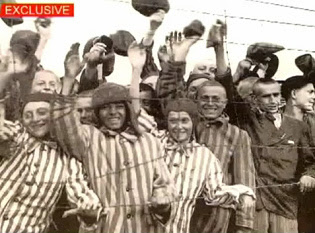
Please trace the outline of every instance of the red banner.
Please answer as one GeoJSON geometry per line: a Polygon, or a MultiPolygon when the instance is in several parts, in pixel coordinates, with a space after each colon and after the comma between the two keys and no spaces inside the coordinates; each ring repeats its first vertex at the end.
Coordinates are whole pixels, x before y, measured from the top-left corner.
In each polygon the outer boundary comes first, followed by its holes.
{"type": "Polygon", "coordinates": [[[53,4],[37,4],[31,3],[21,4],[15,3],[17,4],[2,4],[1,7],[0,17],[3,18],[7,18],[30,17],[73,17],[74,15],[74,4],[59,4],[61,3],[53,4]]]}

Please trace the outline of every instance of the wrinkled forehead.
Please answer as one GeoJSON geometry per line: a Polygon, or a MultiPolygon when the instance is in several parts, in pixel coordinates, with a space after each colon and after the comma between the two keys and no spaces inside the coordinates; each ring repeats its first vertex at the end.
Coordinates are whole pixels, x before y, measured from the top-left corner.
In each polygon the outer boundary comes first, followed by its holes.
{"type": "Polygon", "coordinates": [[[207,85],[200,87],[198,91],[198,96],[205,96],[203,95],[212,96],[217,96],[222,98],[226,98],[226,91],[224,87],[222,86],[216,86],[207,85]]]}
{"type": "Polygon", "coordinates": [[[168,115],[168,118],[174,118],[178,119],[183,118],[187,118],[187,117],[191,119],[189,114],[185,111],[170,111],[168,115]]]}
{"type": "Polygon", "coordinates": [[[28,102],[25,106],[23,110],[23,114],[24,113],[28,111],[36,111],[36,110],[41,108],[48,109],[49,111],[50,107],[50,103],[43,101],[38,101],[36,102],[28,102]]]}
{"type": "Polygon", "coordinates": [[[280,94],[281,90],[280,84],[276,82],[277,83],[258,83],[254,85],[254,87],[253,91],[256,96],[259,96],[273,94],[280,94]]]}
{"type": "Polygon", "coordinates": [[[39,81],[53,81],[57,83],[60,81],[58,77],[53,73],[49,71],[39,71],[35,73],[34,82],[39,81]]]}

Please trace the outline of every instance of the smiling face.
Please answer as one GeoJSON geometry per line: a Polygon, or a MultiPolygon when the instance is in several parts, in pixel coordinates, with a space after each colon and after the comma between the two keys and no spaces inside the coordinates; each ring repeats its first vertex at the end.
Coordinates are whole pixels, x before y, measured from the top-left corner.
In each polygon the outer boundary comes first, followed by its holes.
{"type": "Polygon", "coordinates": [[[46,136],[49,132],[50,118],[50,104],[46,102],[30,102],[25,105],[22,118],[23,120],[23,124],[25,127],[28,133],[37,138],[42,138],[46,136]]]}
{"type": "Polygon", "coordinates": [[[58,92],[59,86],[59,84],[58,77],[54,74],[50,72],[46,71],[40,71],[36,73],[34,79],[32,83],[32,88],[31,92],[34,93],[48,93],[52,94],[56,92],[58,92]]]}
{"type": "Polygon", "coordinates": [[[168,130],[170,134],[171,137],[176,141],[180,143],[188,143],[191,137],[193,128],[193,123],[191,118],[187,112],[183,112],[183,111],[180,112],[170,111],[168,115],[168,130]]]}
{"type": "Polygon", "coordinates": [[[261,111],[274,114],[278,112],[281,101],[281,93],[280,95],[281,90],[280,85],[277,83],[259,83],[258,85],[254,84],[254,97],[256,101],[257,106],[259,107],[261,111]]]}
{"type": "Polygon", "coordinates": [[[123,126],[125,122],[127,113],[126,108],[124,103],[120,102],[118,103],[113,103],[107,104],[100,109],[99,112],[99,116],[100,120],[105,127],[111,130],[116,131],[120,130],[123,126]]]}
{"type": "Polygon", "coordinates": [[[204,86],[198,91],[197,100],[199,112],[206,118],[212,120],[218,118],[223,112],[226,106],[227,101],[226,92],[224,88],[225,87],[217,86],[204,86]]]}
{"type": "Polygon", "coordinates": [[[305,86],[299,89],[293,90],[294,93],[295,105],[302,110],[306,112],[309,112],[314,110],[315,94],[314,89],[314,85],[311,83],[310,83],[305,86]]]}

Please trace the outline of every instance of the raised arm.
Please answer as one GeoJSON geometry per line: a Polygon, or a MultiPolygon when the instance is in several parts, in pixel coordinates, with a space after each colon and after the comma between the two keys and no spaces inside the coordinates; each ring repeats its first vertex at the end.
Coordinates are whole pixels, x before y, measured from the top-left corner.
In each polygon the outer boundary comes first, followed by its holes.
{"type": "Polygon", "coordinates": [[[128,55],[130,62],[132,66],[132,77],[130,89],[130,95],[132,99],[132,104],[136,113],[139,113],[141,108],[140,103],[140,91],[139,86],[140,80],[140,76],[142,72],[143,67],[146,60],[146,55],[145,48],[140,44],[135,43],[137,42],[133,42],[130,46],[128,50],[128,55]]]}
{"type": "Polygon", "coordinates": [[[41,60],[43,52],[49,39],[50,39],[51,33],[51,20],[47,18],[38,18],[37,20],[36,18],[35,25],[36,29],[40,36],[40,38],[38,46],[36,50],[35,55],[39,62],[41,60]]]}
{"type": "Polygon", "coordinates": [[[61,94],[66,95],[74,94],[74,88],[75,84],[78,84],[75,78],[81,71],[84,65],[83,61],[80,61],[79,52],[79,48],[80,44],[79,43],[75,43],[73,44],[72,44],[70,49],[66,55],[64,62],[65,74],[62,80],[62,89],[61,94]]]}
{"type": "Polygon", "coordinates": [[[53,133],[59,143],[67,154],[73,156],[81,161],[87,156],[87,151],[89,147],[91,139],[90,137],[92,129],[98,131],[92,127],[93,129],[90,128],[91,126],[81,124],[80,119],[79,113],[76,108],[76,97],[57,96],[53,104],[52,109],[52,123],[53,133]]]}

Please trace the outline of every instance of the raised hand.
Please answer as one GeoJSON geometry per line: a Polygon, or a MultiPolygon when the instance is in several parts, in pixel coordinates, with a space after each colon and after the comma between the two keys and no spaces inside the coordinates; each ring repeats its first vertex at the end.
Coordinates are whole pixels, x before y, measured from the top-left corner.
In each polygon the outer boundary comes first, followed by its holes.
{"type": "Polygon", "coordinates": [[[70,49],[66,55],[64,62],[65,72],[65,77],[74,78],[79,74],[82,69],[84,65],[84,64],[80,59],[79,52],[79,48],[80,44],[79,43],[75,43],[73,44],[72,44],[70,49]]]}
{"type": "Polygon", "coordinates": [[[227,30],[227,26],[223,21],[219,20],[217,20],[216,23],[211,28],[208,35],[206,48],[207,47],[215,47],[219,45],[223,46],[224,38],[226,36],[227,30]]]}
{"type": "Polygon", "coordinates": [[[183,38],[182,33],[180,32],[174,31],[176,32],[171,32],[168,39],[169,39],[170,46],[172,53],[173,57],[172,57],[174,61],[185,61],[188,53],[191,46],[197,42],[200,38],[200,36],[196,35],[191,36],[189,37],[183,38]]]}
{"type": "Polygon", "coordinates": [[[37,18],[35,21],[35,26],[38,33],[40,34],[41,38],[45,39],[49,39],[51,35],[51,19],[47,18],[37,18]]]}
{"type": "Polygon", "coordinates": [[[157,12],[152,14],[150,17],[150,29],[151,31],[155,31],[159,28],[163,21],[165,16],[165,11],[163,10],[158,10],[157,12]]]}
{"type": "Polygon", "coordinates": [[[129,46],[128,53],[128,57],[133,68],[133,69],[137,69],[142,70],[146,60],[146,53],[145,49],[142,45],[137,43],[138,42],[134,42],[129,46]]]}
{"type": "Polygon", "coordinates": [[[88,65],[95,67],[99,64],[106,60],[107,47],[104,43],[98,42],[96,43],[95,43],[88,53],[85,54],[84,58],[86,61],[88,65]]]}

